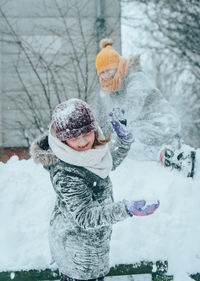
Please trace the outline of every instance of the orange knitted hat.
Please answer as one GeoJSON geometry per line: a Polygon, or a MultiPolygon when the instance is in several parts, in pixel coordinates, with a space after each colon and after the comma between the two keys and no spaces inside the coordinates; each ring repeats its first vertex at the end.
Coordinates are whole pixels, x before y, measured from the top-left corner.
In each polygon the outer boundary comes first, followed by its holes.
{"type": "Polygon", "coordinates": [[[99,53],[96,58],[96,67],[98,75],[102,72],[109,69],[117,68],[120,60],[120,56],[116,50],[112,47],[113,43],[114,42],[110,39],[105,38],[100,41],[100,46],[102,50],[99,53]]]}

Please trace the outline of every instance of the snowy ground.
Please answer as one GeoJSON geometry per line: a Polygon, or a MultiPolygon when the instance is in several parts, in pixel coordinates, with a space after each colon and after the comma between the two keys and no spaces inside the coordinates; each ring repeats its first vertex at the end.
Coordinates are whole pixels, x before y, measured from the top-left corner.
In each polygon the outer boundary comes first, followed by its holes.
{"type": "MultiPolygon", "coordinates": [[[[174,281],[182,281],[191,280],[186,274],[200,272],[200,226],[199,222],[200,208],[200,181],[182,177],[180,173],[162,168],[159,163],[134,161],[128,158],[116,171],[111,173],[114,189],[115,200],[120,200],[124,198],[136,200],[143,199],[151,201],[160,200],[160,207],[154,215],[145,217],[134,217],[114,225],[111,246],[111,266],[118,264],[135,263],[143,260],[154,261],[167,259],[169,264],[168,274],[174,275],[174,281]]],[[[50,182],[48,173],[39,165],[34,164],[32,160],[25,160],[19,161],[17,157],[12,157],[6,164],[0,163],[0,223],[1,227],[0,236],[0,271],[15,270],[43,269],[49,268],[51,260],[48,245],[48,235],[47,235],[49,219],[54,203],[55,195],[50,182]]]]}
{"type": "Polygon", "coordinates": [[[150,274],[143,274],[139,275],[135,275],[123,276],[119,276],[107,277],[106,276],[105,281],[152,281],[152,278],[150,274]]]}
{"type": "MultiPolygon", "coordinates": [[[[133,275],[119,276],[107,277],[106,276],[105,281],[152,281],[152,277],[151,274],[140,274],[138,275],[133,275]]],[[[47,281],[49,280],[44,280],[47,281]]],[[[60,280],[55,280],[58,281],[60,280]]]]}

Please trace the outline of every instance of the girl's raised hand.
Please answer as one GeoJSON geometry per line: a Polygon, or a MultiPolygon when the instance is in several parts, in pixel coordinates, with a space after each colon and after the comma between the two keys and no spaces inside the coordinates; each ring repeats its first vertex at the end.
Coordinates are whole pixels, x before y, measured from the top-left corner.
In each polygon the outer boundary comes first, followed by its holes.
{"type": "Polygon", "coordinates": [[[111,121],[112,126],[114,130],[120,139],[124,140],[126,142],[133,142],[134,140],[132,133],[128,130],[127,125],[127,121],[124,115],[125,113],[124,109],[117,108],[113,108],[112,112],[109,113],[109,114],[111,121]]]}

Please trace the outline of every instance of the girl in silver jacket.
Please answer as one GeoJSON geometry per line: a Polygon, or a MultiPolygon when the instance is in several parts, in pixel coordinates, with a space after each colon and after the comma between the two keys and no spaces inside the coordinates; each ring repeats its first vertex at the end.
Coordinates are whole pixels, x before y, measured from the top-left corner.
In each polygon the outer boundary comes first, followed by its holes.
{"type": "Polygon", "coordinates": [[[119,109],[115,109],[110,113],[111,123],[118,137],[118,146],[114,149],[110,151],[108,144],[111,138],[105,139],[101,130],[97,125],[91,110],[86,103],[78,99],[71,99],[58,105],[53,112],[52,119],[48,133],[40,137],[32,144],[31,151],[32,156],[37,163],[42,163],[49,172],[52,184],[57,196],[55,207],[53,211],[50,223],[49,238],[49,243],[51,252],[60,272],[62,281],[99,280],[104,280],[104,276],[109,272],[109,247],[112,229],[112,225],[133,215],[144,216],[152,214],[159,207],[159,201],[155,204],[147,205],[145,200],[135,201],[131,201],[123,200],[119,202],[113,202],[112,184],[109,175],[110,171],[118,166],[126,156],[133,141],[133,136],[119,120],[125,111],[119,109]]]}
{"type": "Polygon", "coordinates": [[[100,95],[96,96],[95,107],[96,116],[106,135],[110,129],[110,123],[107,118],[107,115],[113,107],[123,107],[126,113],[130,129],[135,138],[135,142],[132,146],[129,156],[134,159],[159,161],[159,157],[164,166],[169,166],[183,171],[188,176],[193,176],[194,170],[194,164],[195,152],[191,151],[191,147],[184,145],[181,148],[180,129],[180,121],[174,109],[162,95],[159,90],[155,88],[151,82],[146,76],[142,70],[139,63],[139,57],[135,57],[131,59],[122,58],[113,47],[113,40],[105,38],[100,43],[101,50],[96,58],[96,67],[101,86],[101,90],[100,95]]]}

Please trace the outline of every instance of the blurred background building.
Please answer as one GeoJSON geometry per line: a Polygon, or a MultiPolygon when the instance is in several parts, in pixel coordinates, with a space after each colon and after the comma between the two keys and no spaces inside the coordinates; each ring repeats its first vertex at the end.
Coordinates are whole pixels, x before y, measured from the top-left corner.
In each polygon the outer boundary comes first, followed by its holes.
{"type": "Polygon", "coordinates": [[[1,159],[5,161],[14,153],[26,157],[28,148],[33,138],[46,130],[51,118],[52,109],[59,103],[71,97],[76,97],[89,101],[99,89],[95,66],[96,55],[99,50],[99,41],[104,37],[112,37],[115,42],[115,48],[121,53],[120,0],[55,0],[51,1],[29,0],[15,0],[5,1],[1,0],[0,9],[0,135],[1,159]]]}

